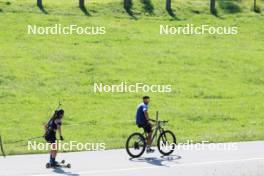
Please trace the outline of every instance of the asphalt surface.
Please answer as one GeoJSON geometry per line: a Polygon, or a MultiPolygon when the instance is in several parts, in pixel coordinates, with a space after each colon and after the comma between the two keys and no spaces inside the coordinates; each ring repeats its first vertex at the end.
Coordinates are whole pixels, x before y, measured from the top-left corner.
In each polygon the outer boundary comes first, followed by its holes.
{"type": "Polygon", "coordinates": [[[215,149],[215,145],[205,145],[205,149],[191,147],[190,145],[186,145],[177,150],[170,157],[162,157],[157,150],[156,152],[151,154],[144,154],[141,158],[135,159],[130,159],[124,149],[103,151],[87,152],[64,153],[58,155],[58,160],[64,159],[72,165],[71,169],[64,168],[52,169],[46,169],[45,165],[49,158],[48,154],[29,155],[9,156],[6,158],[0,157],[0,176],[20,176],[24,175],[29,176],[51,176],[56,175],[77,176],[81,175],[86,176],[144,176],[148,175],[153,176],[209,176],[264,176],[264,141],[256,141],[254,142],[248,142],[230,143],[218,144],[220,148],[215,149]]]}

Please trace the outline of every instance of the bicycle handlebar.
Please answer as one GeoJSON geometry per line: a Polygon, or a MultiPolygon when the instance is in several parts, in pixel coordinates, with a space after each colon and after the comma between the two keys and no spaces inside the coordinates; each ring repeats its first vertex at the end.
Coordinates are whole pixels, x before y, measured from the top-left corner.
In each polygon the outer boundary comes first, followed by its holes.
{"type": "Polygon", "coordinates": [[[163,120],[165,121],[157,120],[159,121],[156,120],[150,119],[148,120],[153,122],[157,123],[155,122],[168,123],[170,121],[167,120],[163,120]]]}

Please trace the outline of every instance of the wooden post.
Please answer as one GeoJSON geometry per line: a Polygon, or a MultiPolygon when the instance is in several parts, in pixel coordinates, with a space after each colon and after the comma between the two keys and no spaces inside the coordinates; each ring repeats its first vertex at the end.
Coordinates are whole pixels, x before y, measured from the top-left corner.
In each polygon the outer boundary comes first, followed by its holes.
{"type": "Polygon", "coordinates": [[[210,0],[210,10],[211,14],[216,15],[216,0],[210,0]]]}
{"type": "Polygon", "coordinates": [[[80,8],[84,8],[85,6],[85,0],[79,0],[79,6],[80,8]]]}
{"type": "Polygon", "coordinates": [[[124,0],[124,7],[125,9],[129,9],[130,4],[130,0],[124,0]]]}
{"type": "Polygon", "coordinates": [[[167,11],[171,11],[171,0],[166,0],[166,9],[167,11]]]}
{"type": "Polygon", "coordinates": [[[256,0],[254,0],[254,4],[253,8],[256,13],[257,10],[257,4],[256,0]]]}
{"type": "Polygon", "coordinates": [[[39,7],[43,7],[42,0],[37,0],[37,6],[39,7]]]}

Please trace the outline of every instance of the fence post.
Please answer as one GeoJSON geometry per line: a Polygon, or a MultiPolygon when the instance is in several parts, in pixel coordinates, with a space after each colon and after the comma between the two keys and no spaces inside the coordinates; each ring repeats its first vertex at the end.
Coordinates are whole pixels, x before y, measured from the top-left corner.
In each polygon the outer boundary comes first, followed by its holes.
{"type": "Polygon", "coordinates": [[[84,8],[85,6],[85,0],[79,0],[79,6],[80,8],[84,8]]]}
{"type": "Polygon", "coordinates": [[[124,7],[125,9],[129,9],[130,4],[130,0],[124,0],[124,7]]]}
{"type": "Polygon", "coordinates": [[[253,8],[256,13],[257,10],[257,4],[256,0],[254,0],[254,4],[253,8]]]}
{"type": "Polygon", "coordinates": [[[43,7],[42,2],[42,0],[37,0],[37,6],[39,7],[43,7]]]}
{"type": "Polygon", "coordinates": [[[210,10],[211,14],[216,15],[216,0],[210,0],[210,10]]]}
{"type": "Polygon", "coordinates": [[[167,11],[171,11],[171,0],[166,0],[166,9],[167,11]]]}

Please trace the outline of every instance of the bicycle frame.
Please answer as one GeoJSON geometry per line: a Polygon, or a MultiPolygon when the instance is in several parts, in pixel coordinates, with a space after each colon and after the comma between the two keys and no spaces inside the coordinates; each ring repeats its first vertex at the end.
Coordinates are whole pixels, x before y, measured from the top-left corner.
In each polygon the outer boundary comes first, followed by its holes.
{"type": "Polygon", "coordinates": [[[161,126],[160,121],[157,121],[156,126],[154,129],[154,132],[151,139],[151,145],[152,145],[154,140],[156,137],[158,133],[158,130],[160,135],[163,131],[163,128],[161,126]]]}
{"type": "MultiPolygon", "coordinates": [[[[153,143],[155,138],[156,138],[156,137],[159,131],[160,135],[163,131],[163,127],[162,129],[161,124],[163,122],[159,121],[158,116],[158,110],[156,113],[156,123],[154,129],[154,131],[151,138],[151,145],[150,143],[151,147],[153,143]]],[[[147,138],[146,132],[144,132],[143,135],[145,135],[147,138]]]]}

